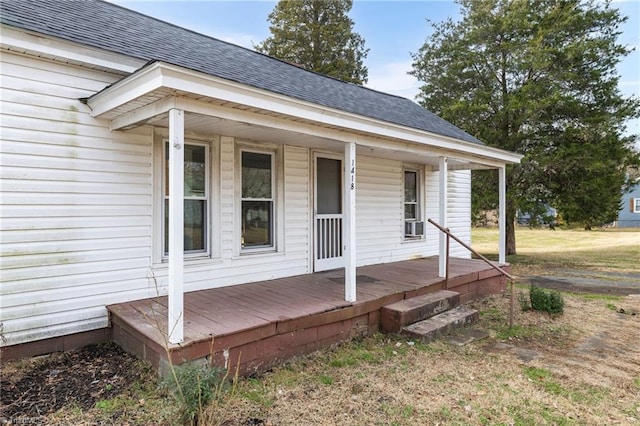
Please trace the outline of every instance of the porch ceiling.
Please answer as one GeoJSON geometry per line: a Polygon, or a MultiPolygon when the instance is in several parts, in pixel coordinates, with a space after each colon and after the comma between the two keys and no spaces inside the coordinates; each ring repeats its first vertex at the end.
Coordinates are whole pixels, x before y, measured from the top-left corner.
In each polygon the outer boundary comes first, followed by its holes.
{"type": "MultiPolygon", "coordinates": [[[[185,131],[189,134],[195,134],[200,136],[215,135],[221,135],[251,141],[306,147],[312,149],[335,152],[343,152],[344,142],[331,138],[317,136],[301,132],[289,131],[278,128],[270,127],[190,112],[185,112],[185,131]]],[[[422,164],[434,170],[438,168],[438,155],[432,152],[410,152],[399,148],[395,150],[386,148],[373,147],[357,144],[357,154],[362,156],[381,157],[409,163],[422,164]]],[[[451,170],[488,168],[487,165],[470,162],[450,157],[448,166],[451,170]]],[[[169,122],[168,113],[164,113],[146,120],[144,124],[150,125],[161,128],[168,128],[169,122]]]]}
{"type": "Polygon", "coordinates": [[[262,142],[297,145],[311,148],[342,152],[346,143],[355,142],[358,147],[358,154],[381,157],[422,164],[437,169],[439,156],[449,157],[449,169],[470,169],[497,168],[509,163],[520,162],[520,155],[489,147],[332,109],[256,89],[170,65],[156,63],[142,69],[87,99],[94,117],[110,120],[112,130],[124,130],[142,125],[149,125],[169,128],[168,110],[179,109],[185,111],[185,132],[202,135],[221,135],[262,142]]]}

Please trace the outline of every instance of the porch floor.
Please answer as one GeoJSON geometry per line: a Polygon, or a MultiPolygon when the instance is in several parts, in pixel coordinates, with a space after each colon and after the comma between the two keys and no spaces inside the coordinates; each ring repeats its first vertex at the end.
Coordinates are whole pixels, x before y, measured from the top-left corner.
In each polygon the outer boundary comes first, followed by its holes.
{"type": "MultiPolygon", "coordinates": [[[[161,370],[170,356],[174,364],[212,356],[212,362],[229,367],[237,364],[243,374],[263,369],[281,360],[360,335],[368,335],[379,331],[380,307],[394,302],[445,288],[444,278],[438,278],[438,257],[420,259],[367,266],[357,268],[357,302],[351,303],[344,301],[344,270],[342,269],[240,285],[184,293],[184,342],[178,345],[167,344],[167,296],[141,300],[108,306],[113,329],[113,339],[125,349],[148,361],[161,370]]],[[[500,274],[482,261],[451,258],[448,289],[461,293],[461,302],[504,290],[505,283],[500,274]]]]}

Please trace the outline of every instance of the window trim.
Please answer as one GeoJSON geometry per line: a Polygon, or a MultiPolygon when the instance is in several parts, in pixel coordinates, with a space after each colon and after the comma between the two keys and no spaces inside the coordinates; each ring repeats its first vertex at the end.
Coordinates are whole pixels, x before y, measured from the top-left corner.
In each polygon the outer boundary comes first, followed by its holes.
{"type": "Polygon", "coordinates": [[[405,224],[408,222],[424,222],[423,217],[425,209],[423,203],[424,198],[423,193],[423,171],[422,167],[414,165],[404,165],[402,171],[402,229],[403,241],[416,241],[425,239],[425,234],[414,236],[407,236],[405,232],[405,224]],[[415,203],[405,201],[406,173],[411,172],[416,174],[416,199],[415,203]],[[405,219],[405,209],[407,204],[415,204],[416,208],[416,215],[415,219],[405,219]]]}
{"type": "Polygon", "coordinates": [[[631,199],[632,203],[632,213],[640,213],[640,198],[633,198],[631,199]]]}
{"type": "Polygon", "coordinates": [[[278,252],[278,216],[277,212],[279,207],[278,201],[277,168],[277,163],[278,151],[275,149],[266,149],[256,148],[252,146],[238,146],[237,166],[238,172],[237,176],[238,194],[238,212],[239,222],[237,226],[238,232],[237,245],[239,248],[239,254],[264,253],[278,252]],[[269,155],[271,159],[271,199],[243,198],[242,189],[242,157],[244,152],[269,155]],[[270,201],[272,210],[270,220],[270,226],[271,244],[267,245],[244,247],[243,242],[243,224],[242,205],[244,201],[270,201]]]}
{"type": "MultiPolygon", "coordinates": [[[[207,141],[185,139],[184,145],[201,146],[205,148],[205,197],[188,198],[183,196],[183,199],[203,199],[206,213],[203,222],[204,227],[203,236],[205,246],[205,250],[196,250],[184,251],[184,259],[187,260],[195,259],[210,258],[212,254],[212,226],[211,228],[213,214],[212,207],[213,194],[212,193],[213,184],[212,169],[212,156],[213,148],[211,143],[207,141]]],[[[167,148],[169,142],[169,138],[163,137],[161,141],[159,168],[160,168],[159,179],[160,186],[158,207],[159,211],[159,226],[160,232],[158,236],[159,256],[161,262],[165,263],[168,259],[168,253],[165,252],[165,203],[169,198],[168,194],[165,195],[166,181],[168,177],[166,164],[167,148]]]]}

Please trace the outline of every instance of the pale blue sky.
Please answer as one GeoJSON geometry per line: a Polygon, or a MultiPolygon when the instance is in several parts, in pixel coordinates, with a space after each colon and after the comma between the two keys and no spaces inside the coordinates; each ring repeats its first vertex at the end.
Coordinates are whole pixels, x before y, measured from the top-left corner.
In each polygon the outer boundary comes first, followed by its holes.
{"type": "MultiPolygon", "coordinates": [[[[431,31],[426,19],[438,22],[450,17],[456,19],[459,15],[459,5],[450,0],[399,1],[389,0],[355,0],[350,16],[355,21],[355,29],[365,40],[366,47],[370,49],[365,64],[370,72],[367,87],[413,99],[418,92],[419,83],[406,73],[411,69],[411,53],[417,51],[431,31]]],[[[120,5],[180,26],[227,41],[250,48],[270,35],[267,18],[277,2],[266,0],[255,1],[237,0],[220,1],[206,0],[193,1],[146,0],[111,0],[120,5]]],[[[640,96],[640,4],[640,0],[618,0],[612,4],[630,19],[622,29],[620,43],[637,48],[617,67],[621,76],[620,89],[626,95],[640,96]]],[[[633,120],[628,130],[640,135],[640,120],[633,120]]]]}

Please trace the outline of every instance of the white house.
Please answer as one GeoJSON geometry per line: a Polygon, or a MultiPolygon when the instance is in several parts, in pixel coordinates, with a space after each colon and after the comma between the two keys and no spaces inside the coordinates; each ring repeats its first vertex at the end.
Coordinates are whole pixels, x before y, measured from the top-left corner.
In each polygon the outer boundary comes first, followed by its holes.
{"type": "MultiPolygon", "coordinates": [[[[100,0],[64,1],[32,0],[1,2],[0,195],[0,238],[2,347],[12,347],[109,327],[106,305],[168,294],[172,343],[181,342],[184,292],[312,273],[333,268],[345,268],[345,299],[352,302],[356,296],[355,267],[443,254],[444,242],[437,229],[424,223],[428,217],[436,219],[465,241],[470,241],[470,170],[498,168],[504,209],[504,167],[520,161],[519,155],[489,147],[409,100],[322,76],[255,52],[175,26],[100,0]]],[[[469,257],[467,251],[453,245],[452,256],[469,257]]]]}

